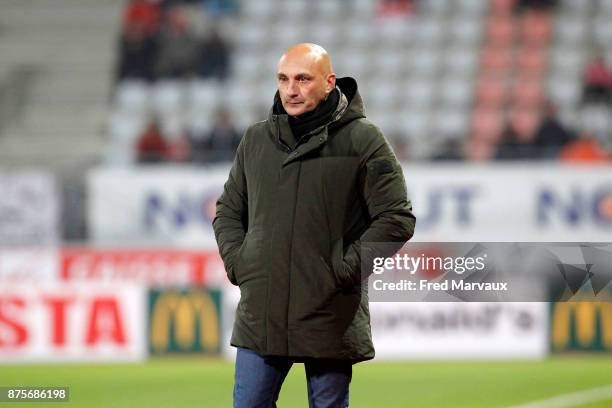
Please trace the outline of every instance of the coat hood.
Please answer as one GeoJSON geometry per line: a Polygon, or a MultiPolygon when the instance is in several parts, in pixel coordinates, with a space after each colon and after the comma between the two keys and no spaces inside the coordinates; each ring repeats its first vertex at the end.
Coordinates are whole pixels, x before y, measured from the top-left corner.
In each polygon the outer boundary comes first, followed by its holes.
{"type": "MultiPolygon", "coordinates": [[[[341,127],[354,120],[361,118],[365,118],[365,110],[363,101],[358,91],[357,81],[351,77],[337,78],[336,86],[339,90],[341,95],[337,110],[333,116],[331,122],[326,125],[332,130],[341,127]]],[[[277,113],[274,108],[280,97],[278,90],[274,97],[274,102],[272,107],[269,112],[268,121],[270,125],[275,121],[285,119],[288,115],[285,113],[277,113]]]]}

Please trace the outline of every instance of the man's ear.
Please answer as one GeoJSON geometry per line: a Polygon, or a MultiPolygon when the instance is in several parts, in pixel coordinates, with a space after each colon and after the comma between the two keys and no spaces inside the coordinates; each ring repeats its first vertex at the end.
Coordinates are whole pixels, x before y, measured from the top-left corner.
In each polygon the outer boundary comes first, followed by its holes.
{"type": "Polygon", "coordinates": [[[333,73],[328,75],[326,83],[326,92],[327,94],[331,93],[336,86],[336,75],[333,73]]]}

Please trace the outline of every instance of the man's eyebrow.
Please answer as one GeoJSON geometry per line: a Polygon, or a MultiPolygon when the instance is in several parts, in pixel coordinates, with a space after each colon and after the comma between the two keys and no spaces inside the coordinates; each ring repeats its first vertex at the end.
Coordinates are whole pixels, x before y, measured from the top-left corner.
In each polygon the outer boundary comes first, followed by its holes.
{"type": "MultiPolygon", "coordinates": [[[[305,78],[310,79],[314,77],[312,74],[308,73],[299,73],[294,75],[295,78],[305,78]]],[[[282,73],[277,73],[277,77],[280,78],[287,78],[288,76],[284,73],[280,72],[282,73]]]]}

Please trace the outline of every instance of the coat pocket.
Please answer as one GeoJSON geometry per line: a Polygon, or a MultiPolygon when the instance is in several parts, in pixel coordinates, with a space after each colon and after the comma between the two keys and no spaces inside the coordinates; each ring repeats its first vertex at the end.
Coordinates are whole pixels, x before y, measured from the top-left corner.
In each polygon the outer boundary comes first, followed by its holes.
{"type": "Polygon", "coordinates": [[[332,262],[333,272],[337,288],[342,288],[346,286],[350,280],[348,278],[345,273],[344,262],[343,240],[342,238],[335,241],[332,248],[332,262]]]}
{"type": "Polygon", "coordinates": [[[259,260],[262,247],[262,241],[258,235],[247,232],[247,233],[237,255],[233,270],[236,281],[239,286],[256,276],[261,266],[259,260]]]}

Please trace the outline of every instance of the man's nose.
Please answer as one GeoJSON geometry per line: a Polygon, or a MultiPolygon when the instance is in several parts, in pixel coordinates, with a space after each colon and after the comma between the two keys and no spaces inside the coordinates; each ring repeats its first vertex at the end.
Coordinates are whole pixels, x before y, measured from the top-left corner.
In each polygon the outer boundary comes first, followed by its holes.
{"type": "Polygon", "coordinates": [[[287,89],[288,95],[289,95],[293,96],[298,94],[298,90],[297,81],[291,80],[290,79],[288,85],[287,89]]]}

